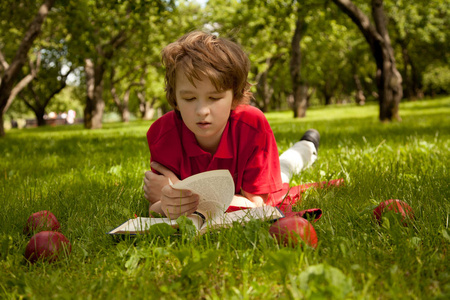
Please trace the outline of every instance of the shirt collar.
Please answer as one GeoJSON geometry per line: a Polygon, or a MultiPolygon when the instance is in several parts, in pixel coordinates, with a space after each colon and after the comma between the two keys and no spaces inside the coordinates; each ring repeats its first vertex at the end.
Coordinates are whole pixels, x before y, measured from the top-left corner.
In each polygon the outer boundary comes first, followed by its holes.
{"type": "MultiPolygon", "coordinates": [[[[187,156],[192,157],[204,155],[210,155],[210,153],[206,152],[199,146],[197,141],[193,132],[188,129],[186,125],[182,121],[182,144],[187,156]]],[[[229,133],[230,121],[228,121],[224,130],[216,152],[214,155],[214,157],[225,159],[233,157],[232,144],[232,137],[229,138],[229,133]]]]}

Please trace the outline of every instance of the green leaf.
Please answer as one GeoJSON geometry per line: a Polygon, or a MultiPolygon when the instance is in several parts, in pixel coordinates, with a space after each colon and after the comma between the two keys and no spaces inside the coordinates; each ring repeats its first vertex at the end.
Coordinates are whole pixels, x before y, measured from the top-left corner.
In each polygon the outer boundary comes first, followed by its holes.
{"type": "MultiPolygon", "coordinates": [[[[191,256],[191,252],[190,250],[185,248],[186,249],[174,250],[170,252],[179,260],[183,266],[187,258],[191,256]]],[[[197,251],[195,250],[193,249],[193,251],[197,251]]]]}
{"type": "Polygon", "coordinates": [[[179,226],[179,229],[182,235],[182,238],[189,241],[197,235],[198,231],[194,224],[193,225],[193,221],[185,216],[180,216],[176,221],[179,226]]]}
{"type": "Polygon", "coordinates": [[[299,280],[299,287],[307,299],[345,299],[352,290],[352,280],[343,274],[342,271],[334,267],[324,264],[317,264],[309,267],[300,274],[298,278],[299,280]]]}
{"type": "Polygon", "coordinates": [[[148,233],[160,236],[164,238],[166,238],[174,234],[177,230],[169,225],[164,223],[160,223],[162,224],[156,224],[151,226],[149,229],[148,233]]]}
{"type": "Polygon", "coordinates": [[[442,230],[442,234],[445,239],[450,242],[450,236],[446,229],[443,228],[442,230]]]}
{"type": "Polygon", "coordinates": [[[129,258],[126,262],[125,264],[125,268],[129,269],[127,270],[132,270],[136,269],[142,257],[140,256],[138,252],[135,251],[129,258]]]}

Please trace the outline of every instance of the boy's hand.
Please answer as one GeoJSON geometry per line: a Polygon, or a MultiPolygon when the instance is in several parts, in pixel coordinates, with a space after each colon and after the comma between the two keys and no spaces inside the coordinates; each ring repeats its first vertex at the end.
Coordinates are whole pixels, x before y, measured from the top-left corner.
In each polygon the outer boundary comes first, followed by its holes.
{"type": "Polygon", "coordinates": [[[153,173],[152,171],[146,171],[144,179],[144,184],[143,188],[145,197],[152,205],[160,201],[159,209],[168,217],[172,219],[175,219],[184,214],[188,215],[193,213],[198,207],[199,196],[188,190],[179,190],[172,188],[171,183],[175,183],[179,181],[175,174],[167,168],[156,162],[151,162],[151,168],[160,173],[161,175],[153,173]]]}
{"type": "Polygon", "coordinates": [[[156,162],[152,162],[151,167],[155,170],[161,174],[157,174],[151,171],[145,172],[144,183],[143,188],[145,197],[149,202],[153,204],[160,201],[162,195],[161,191],[163,187],[169,184],[169,178],[173,184],[179,180],[175,174],[167,168],[160,164],[156,162]]]}
{"type": "Polygon", "coordinates": [[[260,195],[249,193],[243,190],[242,191],[242,195],[253,203],[256,207],[263,206],[264,206],[267,201],[269,197],[269,194],[260,194],[260,195]]]}
{"type": "Polygon", "coordinates": [[[165,215],[171,219],[175,219],[182,215],[189,215],[196,211],[199,203],[199,195],[195,194],[188,190],[181,190],[173,188],[171,185],[165,185],[161,191],[162,192],[161,199],[161,209],[165,215]]]}

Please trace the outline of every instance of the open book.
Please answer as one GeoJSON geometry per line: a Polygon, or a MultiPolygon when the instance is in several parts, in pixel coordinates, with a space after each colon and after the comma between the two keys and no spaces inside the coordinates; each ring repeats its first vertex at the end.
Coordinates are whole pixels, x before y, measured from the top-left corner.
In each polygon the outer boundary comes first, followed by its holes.
{"type": "MultiPolygon", "coordinates": [[[[270,206],[256,207],[225,213],[233,200],[234,192],[234,182],[228,170],[216,170],[197,174],[176,183],[172,186],[177,189],[188,189],[200,196],[198,208],[196,212],[188,217],[201,234],[211,229],[230,226],[235,222],[245,223],[253,219],[270,220],[275,220],[284,217],[283,213],[277,208],[270,206]]],[[[127,221],[118,227],[110,231],[109,234],[131,234],[144,233],[149,230],[150,226],[157,224],[165,223],[173,227],[178,227],[176,220],[172,220],[168,218],[149,218],[139,217],[127,221]]]]}

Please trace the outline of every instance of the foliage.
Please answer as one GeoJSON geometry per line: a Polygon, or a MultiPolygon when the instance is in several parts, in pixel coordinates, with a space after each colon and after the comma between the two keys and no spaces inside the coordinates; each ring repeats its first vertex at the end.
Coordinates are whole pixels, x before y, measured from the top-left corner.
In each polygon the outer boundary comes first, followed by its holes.
{"type": "Polygon", "coordinates": [[[431,68],[445,68],[449,61],[449,55],[447,50],[449,43],[448,27],[449,29],[448,16],[450,5],[447,1],[415,1],[413,5],[407,1],[386,1],[386,5],[389,21],[390,31],[397,55],[396,59],[402,72],[405,90],[410,98],[418,97],[417,91],[412,91],[417,95],[409,95],[411,88],[415,88],[420,91],[422,90],[429,95],[437,93],[446,90],[445,83],[436,78],[435,84],[429,85],[430,77],[425,84],[425,73],[430,73],[431,68]]]}
{"type": "MultiPolygon", "coordinates": [[[[77,1],[65,0],[56,3],[45,22],[44,30],[29,55],[35,61],[35,52],[43,50],[56,54],[46,65],[53,64],[61,71],[61,65],[71,66],[75,69],[78,87],[74,90],[79,101],[85,103],[86,91],[84,73],[84,59],[89,58],[95,59],[110,50],[107,45],[111,38],[124,31],[128,37],[125,47],[118,49],[111,60],[105,60],[104,97],[107,111],[119,111],[111,96],[110,72],[114,69],[116,79],[124,77],[115,87],[120,97],[131,87],[129,110],[138,116],[140,104],[136,92],[142,92],[154,108],[166,108],[163,81],[163,69],[160,62],[160,52],[163,47],[187,32],[197,29],[211,31],[239,42],[248,54],[252,64],[250,78],[255,96],[255,104],[264,107],[263,95],[270,97],[266,109],[277,110],[289,108],[292,91],[289,69],[291,42],[297,16],[296,11],[300,10],[307,28],[301,42],[302,60],[301,72],[303,79],[310,87],[311,106],[352,100],[356,92],[355,75],[359,78],[367,101],[376,100],[375,66],[369,49],[357,27],[329,1],[305,1],[283,0],[276,1],[244,0],[211,0],[201,6],[197,1],[95,1],[87,0],[77,1]]],[[[414,98],[448,92],[445,77],[448,60],[448,18],[449,1],[399,1],[385,0],[388,27],[394,49],[397,64],[403,78],[403,86],[407,97],[414,98]]],[[[40,1],[8,1],[0,3],[0,50],[9,62],[19,42],[40,1]]],[[[43,87],[57,81],[56,75],[43,69],[35,84],[43,87]]],[[[12,104],[10,116],[19,116],[28,112],[22,104],[12,104]]],[[[354,0],[364,13],[370,15],[370,4],[366,1],[354,0]]],[[[29,67],[24,65],[23,74],[27,74],[29,67]]]]}
{"type": "Polygon", "coordinates": [[[447,66],[442,66],[436,65],[438,66],[430,65],[424,73],[423,78],[423,82],[424,88],[428,93],[437,94],[450,94],[450,68],[447,66]]]}
{"type": "Polygon", "coordinates": [[[23,34],[42,2],[33,0],[25,2],[23,1],[6,0],[1,2],[0,7],[0,49],[6,58],[11,58],[14,56],[20,42],[23,37],[23,34]]]}
{"type": "Polygon", "coordinates": [[[447,222],[450,211],[448,182],[450,115],[450,101],[448,97],[442,99],[401,103],[402,123],[381,124],[377,120],[377,105],[369,104],[364,107],[342,106],[311,108],[306,119],[291,120],[291,111],[267,113],[281,152],[297,141],[304,130],[313,127],[321,132],[319,158],[313,167],[294,177],[292,185],[344,177],[345,187],[309,191],[303,195],[303,201],[295,210],[319,207],[325,214],[314,224],[319,240],[318,249],[286,248],[277,245],[267,233],[270,224],[254,222],[243,228],[239,225],[193,238],[188,234],[173,233],[165,228],[148,235],[114,239],[104,233],[136,215],[148,216],[148,202],[143,198],[142,184],[143,172],[148,169],[148,148],[144,136],[150,124],[142,121],[106,124],[102,130],[84,131],[80,125],[13,130],[1,141],[0,179],[0,298],[92,298],[233,299],[312,298],[371,299],[388,298],[447,299],[450,293],[448,263],[449,230],[447,222]],[[52,211],[61,223],[61,232],[72,242],[72,254],[53,264],[38,263],[32,266],[24,261],[23,254],[28,238],[21,233],[29,214],[44,209],[52,211]],[[393,222],[381,227],[372,219],[371,208],[378,203],[391,198],[404,200],[413,208],[416,216],[413,226],[403,227],[393,222]]]}

